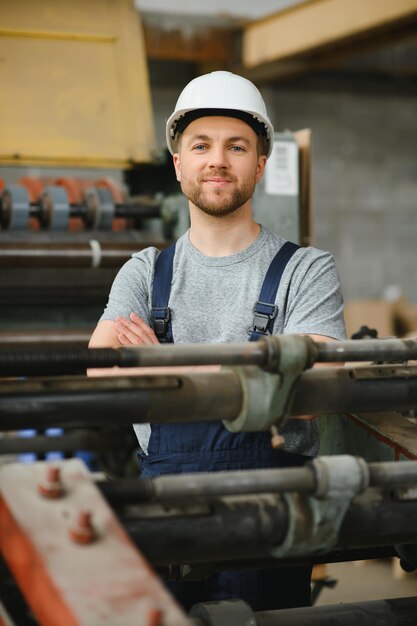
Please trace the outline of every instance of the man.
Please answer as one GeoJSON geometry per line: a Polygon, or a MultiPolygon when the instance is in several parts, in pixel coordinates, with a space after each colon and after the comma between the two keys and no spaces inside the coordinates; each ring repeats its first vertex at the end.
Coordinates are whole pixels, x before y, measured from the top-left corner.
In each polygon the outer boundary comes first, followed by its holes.
{"type": "MultiPolygon", "coordinates": [[[[272,149],[273,129],[260,93],[250,81],[228,72],[214,72],[195,79],[185,87],[167,124],[167,142],[181,189],[189,201],[191,229],[179,239],[170,255],[150,248],[134,255],[120,271],[114,282],[107,307],[91,339],[91,347],[149,344],[172,340],[176,343],[214,343],[253,340],[270,330],[276,333],[303,333],[319,340],[344,339],[343,307],[337,272],[331,254],[312,248],[293,248],[282,264],[282,276],[273,302],[254,320],[254,306],[259,303],[262,285],[273,259],[288,247],[283,239],[255,222],[252,215],[251,199],[256,185],[260,180],[272,149]]],[[[142,451],[142,473],[146,476],[171,473],[300,465],[318,452],[317,428],[313,420],[291,419],[284,431],[286,445],[283,450],[272,449],[269,433],[229,433],[220,422],[188,424],[136,425],[135,429],[142,451]]],[[[249,602],[254,611],[310,604],[310,571],[308,567],[266,571],[224,572],[200,583],[186,583],[171,587],[186,608],[198,601],[239,597],[249,602]]]]}

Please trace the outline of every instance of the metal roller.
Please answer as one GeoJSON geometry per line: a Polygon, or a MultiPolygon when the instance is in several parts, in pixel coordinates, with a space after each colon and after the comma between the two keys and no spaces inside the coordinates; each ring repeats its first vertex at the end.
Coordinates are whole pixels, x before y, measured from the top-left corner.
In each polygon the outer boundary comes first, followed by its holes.
{"type": "Polygon", "coordinates": [[[13,231],[27,230],[30,212],[30,201],[27,189],[21,185],[11,184],[3,192],[1,196],[0,219],[1,228],[13,231]]]}
{"type": "Polygon", "coordinates": [[[87,189],[84,193],[84,199],[87,209],[86,222],[87,226],[95,230],[111,230],[113,220],[116,210],[112,195],[109,189],[102,187],[94,188],[93,187],[87,189]]]}
{"type": "Polygon", "coordinates": [[[45,188],[40,201],[40,221],[42,228],[43,228],[55,231],[66,231],[68,227],[70,215],[70,206],[67,193],[64,187],[54,186],[49,186],[45,188]]]}

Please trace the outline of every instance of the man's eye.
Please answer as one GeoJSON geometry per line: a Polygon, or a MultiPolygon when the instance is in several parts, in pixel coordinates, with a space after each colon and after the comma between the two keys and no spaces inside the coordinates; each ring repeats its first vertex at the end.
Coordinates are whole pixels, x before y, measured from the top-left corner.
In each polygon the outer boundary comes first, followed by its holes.
{"type": "Polygon", "coordinates": [[[241,146],[237,146],[237,145],[235,146],[231,146],[231,150],[235,152],[243,152],[244,150],[245,149],[241,146]]]}
{"type": "Polygon", "coordinates": [[[198,144],[193,147],[193,150],[199,151],[203,151],[207,148],[206,147],[204,144],[198,144]]]}

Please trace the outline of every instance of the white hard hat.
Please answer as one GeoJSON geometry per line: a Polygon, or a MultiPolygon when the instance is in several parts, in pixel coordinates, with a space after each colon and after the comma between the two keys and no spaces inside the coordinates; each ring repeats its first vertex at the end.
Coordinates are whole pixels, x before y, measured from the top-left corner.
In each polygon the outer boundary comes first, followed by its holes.
{"type": "Polygon", "coordinates": [[[184,130],[185,126],[181,129],[181,119],[187,120],[188,116],[184,118],[186,114],[195,111],[195,115],[190,117],[191,120],[206,115],[228,115],[242,119],[254,128],[256,133],[265,135],[267,147],[267,158],[271,154],[273,142],[273,126],[268,116],[265,103],[259,91],[253,83],[245,78],[227,71],[217,71],[195,78],[185,87],[178,98],[174,111],[167,121],[166,128],[166,138],[169,151],[173,154],[177,151],[178,132],[184,130]]]}

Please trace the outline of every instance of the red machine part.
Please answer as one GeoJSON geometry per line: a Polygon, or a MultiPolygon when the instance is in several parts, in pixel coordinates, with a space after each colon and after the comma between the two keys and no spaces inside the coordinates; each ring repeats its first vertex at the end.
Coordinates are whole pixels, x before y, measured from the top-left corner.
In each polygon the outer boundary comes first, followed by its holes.
{"type": "Polygon", "coordinates": [[[73,177],[60,177],[54,180],[55,185],[64,187],[66,189],[69,201],[71,205],[81,204],[82,200],[82,188],[80,184],[79,180],[73,177]]]}
{"type": "Polygon", "coordinates": [[[4,465],[0,471],[0,549],[30,607],[42,626],[55,626],[60,623],[69,626],[132,626],[186,626],[189,621],[132,543],[110,508],[90,478],[89,472],[78,458],[58,463],[59,472],[51,471],[46,463],[4,465]],[[59,483],[60,497],[49,497],[45,491],[45,485],[59,483]]]}
{"type": "Polygon", "coordinates": [[[44,185],[39,178],[28,176],[24,176],[19,179],[19,184],[23,185],[27,189],[30,201],[32,204],[36,204],[41,198],[44,187],[44,185]]]}

